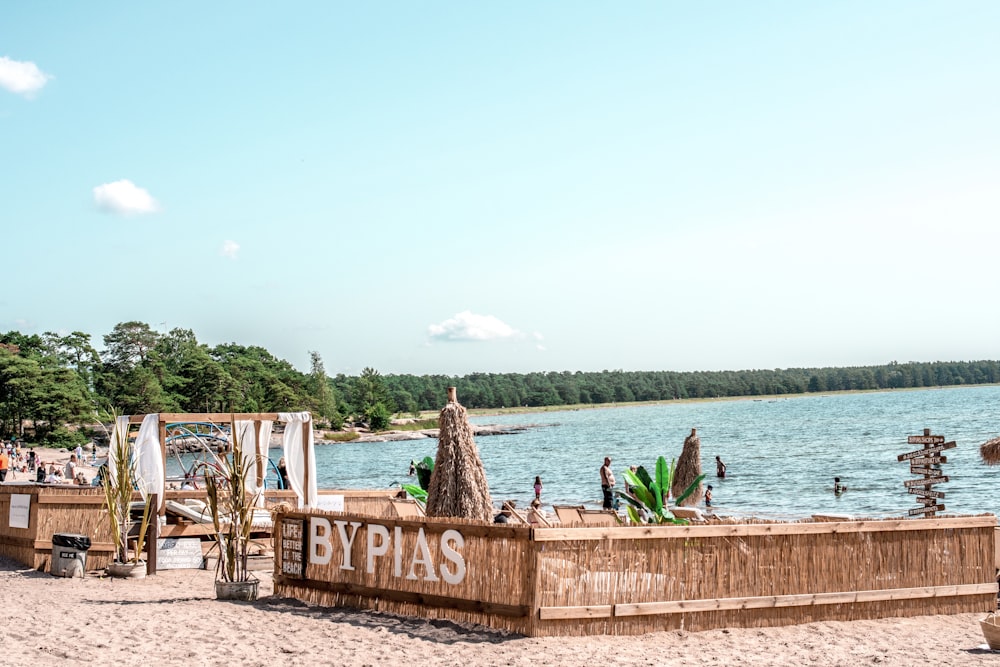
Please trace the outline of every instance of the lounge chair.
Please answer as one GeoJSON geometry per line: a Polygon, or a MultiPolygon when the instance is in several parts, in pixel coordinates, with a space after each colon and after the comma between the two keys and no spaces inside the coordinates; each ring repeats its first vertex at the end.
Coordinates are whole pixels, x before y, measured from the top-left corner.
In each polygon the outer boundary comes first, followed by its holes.
{"type": "Polygon", "coordinates": [[[584,506],[552,505],[560,524],[564,526],[568,526],[582,523],[581,511],[584,510],[584,506]]]}
{"type": "Polygon", "coordinates": [[[591,510],[585,509],[579,510],[580,518],[585,526],[616,526],[622,523],[616,512],[612,510],[591,510]]]}
{"type": "Polygon", "coordinates": [[[426,515],[423,508],[413,500],[391,499],[390,501],[391,507],[394,512],[396,517],[405,519],[416,518],[422,518],[426,515]]]}

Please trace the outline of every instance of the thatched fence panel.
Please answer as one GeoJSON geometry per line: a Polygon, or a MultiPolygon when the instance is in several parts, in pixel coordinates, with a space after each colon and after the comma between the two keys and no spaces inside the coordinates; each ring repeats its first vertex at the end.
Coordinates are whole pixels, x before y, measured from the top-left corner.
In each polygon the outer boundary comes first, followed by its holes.
{"type": "Polygon", "coordinates": [[[323,606],[345,606],[465,622],[481,623],[518,632],[526,632],[534,596],[530,528],[513,526],[495,526],[477,521],[457,519],[411,520],[332,513],[291,514],[280,515],[275,527],[275,594],[294,597],[323,606]],[[306,563],[304,580],[283,574],[285,553],[283,523],[302,520],[311,539],[326,543],[327,537],[313,533],[325,530],[325,525],[316,530],[310,526],[317,518],[330,522],[332,553],[328,564],[306,563]],[[344,557],[343,539],[350,541],[350,559],[344,557]],[[369,556],[372,547],[384,553],[369,556]],[[462,536],[456,542],[454,532],[462,536]]]}
{"type": "Polygon", "coordinates": [[[104,492],[99,488],[22,485],[1,485],[0,490],[0,554],[39,570],[47,569],[51,558],[52,536],[57,533],[82,534],[91,538],[92,545],[88,553],[87,568],[92,569],[103,568],[112,556],[114,549],[106,518],[103,513],[104,492]],[[11,495],[30,495],[29,528],[16,528],[9,526],[11,495]]]}
{"type": "MultiPolygon", "coordinates": [[[[394,538],[399,527],[403,561],[418,553],[416,536],[421,529],[427,537],[429,560],[440,563],[439,536],[450,529],[462,532],[465,578],[457,584],[392,574],[392,559],[385,557],[372,572],[357,566],[365,556],[367,526],[361,525],[350,555],[355,568],[345,571],[337,553],[326,566],[306,565],[303,579],[281,575],[281,547],[277,548],[276,592],[326,606],[344,605],[408,615],[480,623],[533,636],[555,635],[630,634],[673,629],[699,630],[722,627],[748,627],[923,614],[986,611],[996,607],[994,516],[910,520],[780,523],[764,522],[694,526],[585,528],[525,528],[436,519],[395,521],[347,515],[327,515],[330,520],[380,523],[394,538]]],[[[309,514],[290,514],[286,519],[309,522],[309,514]]]]}

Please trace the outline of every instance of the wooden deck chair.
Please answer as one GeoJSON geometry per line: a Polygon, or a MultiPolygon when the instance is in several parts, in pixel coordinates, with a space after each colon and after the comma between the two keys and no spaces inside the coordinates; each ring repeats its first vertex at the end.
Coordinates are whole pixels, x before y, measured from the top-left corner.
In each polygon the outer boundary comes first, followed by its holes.
{"type": "Polygon", "coordinates": [[[518,523],[522,523],[526,525],[529,525],[528,517],[523,514],[516,509],[514,501],[505,501],[502,505],[502,511],[507,511],[512,518],[518,523]]]}
{"type": "Polygon", "coordinates": [[[397,517],[406,519],[413,518],[421,518],[425,516],[425,510],[413,500],[391,499],[391,506],[397,517]]]}
{"type": "Polygon", "coordinates": [[[533,507],[526,511],[529,524],[541,527],[552,527],[552,523],[545,517],[541,510],[533,507]]]}
{"type": "Polygon", "coordinates": [[[579,511],[582,522],[587,526],[618,526],[621,522],[617,514],[612,510],[591,510],[585,509],[579,511]]]}
{"type": "Polygon", "coordinates": [[[693,523],[705,523],[706,521],[705,517],[701,510],[693,507],[670,507],[669,510],[674,517],[680,519],[686,519],[693,523]]]}
{"type": "Polygon", "coordinates": [[[584,508],[582,505],[578,506],[556,505],[552,506],[560,523],[564,526],[568,526],[582,523],[581,512],[584,508]]]}

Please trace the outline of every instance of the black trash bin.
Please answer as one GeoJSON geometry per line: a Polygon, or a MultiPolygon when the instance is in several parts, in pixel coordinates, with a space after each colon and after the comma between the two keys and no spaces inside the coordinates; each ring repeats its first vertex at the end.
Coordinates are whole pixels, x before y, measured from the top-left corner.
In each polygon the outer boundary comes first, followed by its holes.
{"type": "Polygon", "coordinates": [[[52,556],[50,566],[50,573],[56,576],[69,577],[78,576],[83,577],[86,570],[86,558],[92,541],[87,535],[58,533],[52,536],[52,556]]]}

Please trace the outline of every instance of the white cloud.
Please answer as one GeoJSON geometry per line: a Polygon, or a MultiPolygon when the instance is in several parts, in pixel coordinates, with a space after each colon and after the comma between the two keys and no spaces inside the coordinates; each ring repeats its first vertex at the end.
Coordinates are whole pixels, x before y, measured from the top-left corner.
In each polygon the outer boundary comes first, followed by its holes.
{"type": "Polygon", "coordinates": [[[24,62],[13,60],[5,56],[0,58],[0,87],[4,88],[11,92],[23,95],[30,99],[53,77],[39,69],[35,63],[28,61],[24,62]]]}
{"type": "Polygon", "coordinates": [[[237,259],[240,248],[240,244],[231,240],[225,240],[223,243],[219,251],[220,255],[227,257],[233,260],[237,259]]]}
{"type": "Polygon", "coordinates": [[[92,189],[96,206],[103,211],[125,215],[151,213],[159,210],[159,205],[147,190],[137,186],[126,178],[115,182],[103,184],[92,189]]]}
{"type": "Polygon", "coordinates": [[[492,315],[479,315],[467,310],[459,313],[439,324],[433,324],[429,326],[428,331],[431,340],[448,341],[486,341],[520,339],[524,337],[522,333],[508,325],[492,315]]]}

